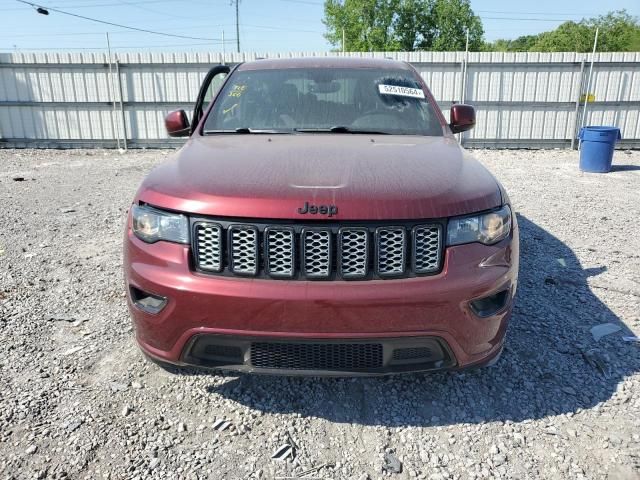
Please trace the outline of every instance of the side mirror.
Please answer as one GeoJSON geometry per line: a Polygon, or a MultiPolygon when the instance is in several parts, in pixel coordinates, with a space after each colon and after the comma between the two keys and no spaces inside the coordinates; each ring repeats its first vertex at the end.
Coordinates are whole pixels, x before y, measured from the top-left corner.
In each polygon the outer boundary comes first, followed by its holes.
{"type": "Polygon", "coordinates": [[[453,133],[458,133],[470,130],[475,126],[475,109],[471,105],[461,104],[456,104],[451,107],[450,114],[450,128],[453,133]]]}
{"type": "Polygon", "coordinates": [[[190,126],[188,118],[186,112],[183,110],[177,110],[169,113],[165,118],[165,126],[168,133],[170,137],[182,137],[189,136],[190,132],[190,126]]]}

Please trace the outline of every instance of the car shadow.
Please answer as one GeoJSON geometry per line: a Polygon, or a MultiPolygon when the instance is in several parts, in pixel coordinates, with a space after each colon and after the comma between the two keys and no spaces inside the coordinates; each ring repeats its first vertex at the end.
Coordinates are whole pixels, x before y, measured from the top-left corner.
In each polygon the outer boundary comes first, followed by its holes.
{"type": "Polygon", "coordinates": [[[518,216],[521,233],[520,280],[516,303],[507,336],[507,344],[501,360],[494,367],[467,371],[366,378],[316,378],[249,375],[227,375],[224,382],[210,385],[208,391],[265,413],[292,413],[340,422],[368,425],[399,426],[445,425],[462,422],[475,423],[490,421],[521,421],[589,409],[610,398],[621,381],[640,368],[640,350],[636,345],[624,342],[621,337],[632,333],[589,287],[586,278],[595,277],[606,270],[606,266],[584,269],[571,249],[557,238],[523,216],[518,216]],[[589,331],[593,326],[609,322],[620,325],[621,331],[604,337],[596,342],[589,331]]]}

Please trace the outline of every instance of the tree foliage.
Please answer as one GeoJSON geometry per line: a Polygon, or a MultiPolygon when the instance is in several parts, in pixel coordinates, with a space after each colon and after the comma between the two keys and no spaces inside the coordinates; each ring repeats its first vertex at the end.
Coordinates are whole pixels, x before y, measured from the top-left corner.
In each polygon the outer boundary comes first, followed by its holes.
{"type": "Polygon", "coordinates": [[[344,34],[346,51],[400,51],[433,50],[443,51],[464,50],[465,46],[467,28],[469,32],[469,45],[471,50],[479,50],[483,44],[483,30],[481,21],[471,8],[469,0],[326,0],[324,22],[327,28],[326,38],[335,46],[341,48],[344,34]]]}
{"type": "Polygon", "coordinates": [[[518,51],[559,52],[564,51],[587,52],[592,51],[596,28],[599,28],[597,51],[605,52],[610,51],[640,51],[640,24],[637,18],[628,14],[625,10],[621,10],[597,17],[576,22],[569,21],[562,24],[555,30],[534,35],[518,37],[514,40],[498,40],[486,45],[485,49],[495,51],[518,51]]]}

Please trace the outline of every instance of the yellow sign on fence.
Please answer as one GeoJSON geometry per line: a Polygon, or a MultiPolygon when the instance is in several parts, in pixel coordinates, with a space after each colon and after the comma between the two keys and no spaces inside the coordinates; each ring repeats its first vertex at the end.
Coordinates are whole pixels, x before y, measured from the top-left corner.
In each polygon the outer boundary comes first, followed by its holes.
{"type": "Polygon", "coordinates": [[[595,95],[591,93],[583,93],[580,97],[580,103],[586,103],[584,102],[590,103],[595,102],[595,95]]]}

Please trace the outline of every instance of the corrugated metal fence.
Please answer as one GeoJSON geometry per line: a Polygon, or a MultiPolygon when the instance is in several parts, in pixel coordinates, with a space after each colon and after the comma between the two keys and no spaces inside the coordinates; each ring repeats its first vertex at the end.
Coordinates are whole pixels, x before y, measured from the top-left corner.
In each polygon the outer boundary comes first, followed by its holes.
{"type": "MultiPolygon", "coordinates": [[[[237,54],[193,53],[146,54],[136,53],[120,54],[110,62],[107,53],[0,54],[0,147],[122,147],[125,138],[128,147],[160,147],[180,144],[184,140],[167,138],[162,119],[169,110],[181,108],[189,110],[194,102],[202,79],[212,65],[224,62],[231,64],[260,58],[277,58],[301,56],[330,56],[336,53],[237,54]]],[[[622,147],[640,148],[640,53],[596,53],[591,88],[587,90],[591,54],[565,53],[523,53],[403,52],[397,53],[347,53],[348,56],[387,57],[411,62],[425,79],[446,115],[451,105],[461,101],[475,106],[478,112],[477,127],[464,135],[463,143],[468,146],[512,148],[571,147],[582,120],[583,100],[589,97],[585,125],[613,125],[622,128],[622,147]]]]}

